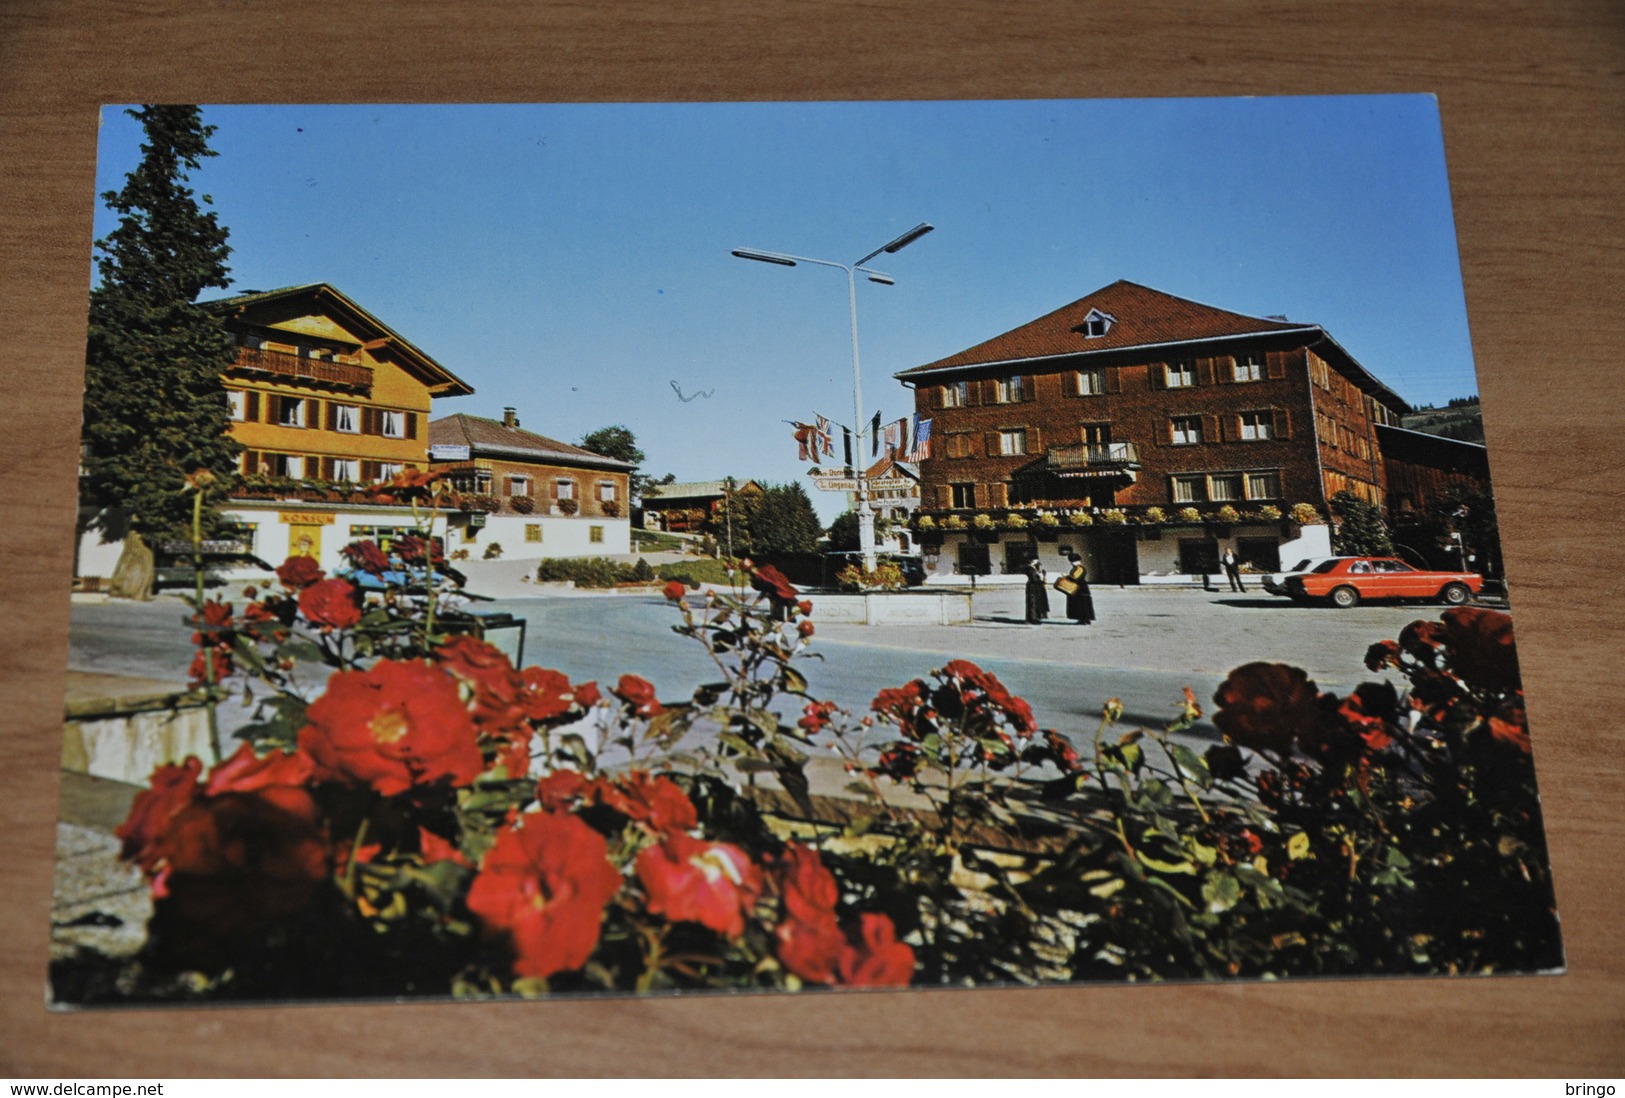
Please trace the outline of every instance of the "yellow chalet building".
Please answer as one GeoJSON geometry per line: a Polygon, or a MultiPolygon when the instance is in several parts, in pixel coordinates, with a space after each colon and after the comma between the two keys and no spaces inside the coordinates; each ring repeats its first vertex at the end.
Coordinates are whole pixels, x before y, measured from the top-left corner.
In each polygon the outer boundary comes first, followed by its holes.
{"type": "MultiPolygon", "coordinates": [[[[351,488],[385,479],[410,465],[428,469],[428,423],[434,398],[472,394],[472,387],[332,285],[315,283],[203,302],[237,341],[236,361],[222,375],[229,402],[233,437],[245,447],[241,460],[242,483],[223,513],[231,541],[273,565],[292,555],[311,555],[329,570],[340,566],[339,551],[351,541],[369,537],[384,543],[413,527],[409,508],[371,503],[351,488]]],[[[81,546],[79,571],[82,576],[111,576],[120,545],[102,544],[93,532],[81,546]]]]}

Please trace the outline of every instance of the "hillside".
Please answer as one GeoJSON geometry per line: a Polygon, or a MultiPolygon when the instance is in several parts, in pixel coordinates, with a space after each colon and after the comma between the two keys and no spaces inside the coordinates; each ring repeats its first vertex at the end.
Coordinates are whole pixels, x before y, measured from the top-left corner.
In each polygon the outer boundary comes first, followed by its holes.
{"type": "Polygon", "coordinates": [[[1440,407],[1420,407],[1402,417],[1401,426],[1407,429],[1468,442],[1484,443],[1484,434],[1479,399],[1475,396],[1450,401],[1447,405],[1440,407]]]}

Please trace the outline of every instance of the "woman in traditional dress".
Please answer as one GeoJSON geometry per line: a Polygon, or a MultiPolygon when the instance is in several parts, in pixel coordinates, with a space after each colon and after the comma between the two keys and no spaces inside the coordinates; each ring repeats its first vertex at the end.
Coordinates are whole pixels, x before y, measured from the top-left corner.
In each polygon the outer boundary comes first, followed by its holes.
{"type": "Polygon", "coordinates": [[[1067,574],[1057,581],[1056,585],[1066,596],[1066,615],[1079,624],[1087,625],[1095,619],[1094,607],[1085,568],[1080,557],[1074,552],[1068,551],[1067,556],[1071,566],[1067,574]]]}
{"type": "Polygon", "coordinates": [[[1045,570],[1038,560],[1034,558],[1026,567],[1025,602],[1025,620],[1030,624],[1042,624],[1050,609],[1045,570]]]}

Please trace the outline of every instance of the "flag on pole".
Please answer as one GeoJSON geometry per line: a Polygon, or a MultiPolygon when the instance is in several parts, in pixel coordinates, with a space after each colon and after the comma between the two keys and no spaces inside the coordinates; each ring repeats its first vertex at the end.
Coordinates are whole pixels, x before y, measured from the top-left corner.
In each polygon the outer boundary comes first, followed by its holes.
{"type": "Polygon", "coordinates": [[[914,431],[913,448],[908,454],[906,460],[913,462],[918,462],[929,458],[932,420],[927,419],[919,421],[914,431]]]}
{"type": "Polygon", "coordinates": [[[851,431],[843,426],[842,430],[844,455],[848,475],[851,475],[853,464],[853,443],[851,431]]]}
{"type": "Polygon", "coordinates": [[[899,423],[887,423],[884,429],[884,441],[885,449],[888,455],[897,452],[900,447],[900,440],[899,423]]]}
{"type": "Polygon", "coordinates": [[[899,459],[911,449],[910,441],[911,437],[909,417],[905,416],[898,421],[899,439],[899,446],[897,452],[899,459]]]}
{"type": "Polygon", "coordinates": [[[868,430],[871,443],[871,457],[878,456],[880,449],[881,413],[877,411],[870,422],[868,430]]]}
{"type": "Polygon", "coordinates": [[[816,428],[800,422],[794,424],[794,437],[798,445],[799,461],[817,460],[816,428]]]}

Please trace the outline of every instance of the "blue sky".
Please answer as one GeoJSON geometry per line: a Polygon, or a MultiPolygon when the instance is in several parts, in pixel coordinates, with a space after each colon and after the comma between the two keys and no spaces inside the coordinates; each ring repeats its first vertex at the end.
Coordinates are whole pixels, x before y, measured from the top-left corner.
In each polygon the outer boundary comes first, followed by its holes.
{"type": "MultiPolygon", "coordinates": [[[[648,455],[647,470],[692,480],[734,475],[783,482],[803,474],[785,418],[852,419],[851,353],[845,276],[832,268],[771,266],[730,257],[737,246],[851,262],[922,220],[936,230],[900,253],[874,261],[897,285],[858,284],[865,413],[907,414],[912,401],[890,375],[981,342],[1121,278],[1234,311],[1318,323],[1406,400],[1425,405],[1476,392],[1437,104],[1430,96],[896,103],[391,106],[204,106],[217,155],[192,177],[231,232],[233,292],[327,280],[469,382],[476,395],[438,402],[436,412],[496,416],[513,404],[526,427],[570,442],[607,423],[630,426],[648,455]]],[[[97,192],[117,188],[139,157],[140,127],[113,106],[103,111],[97,192]]],[[[841,497],[813,492],[826,517],[838,511],[841,497]]],[[[96,236],[114,224],[98,201],[96,236]]]]}

